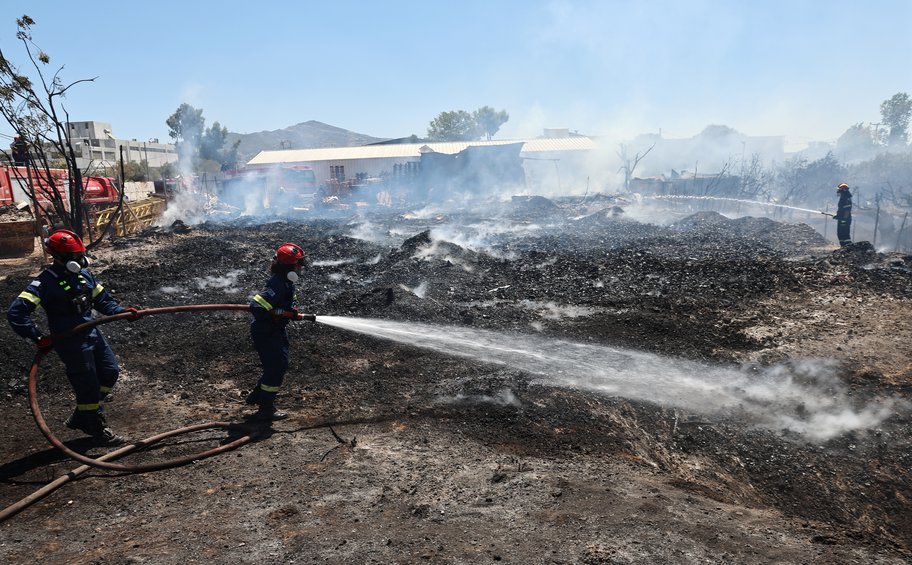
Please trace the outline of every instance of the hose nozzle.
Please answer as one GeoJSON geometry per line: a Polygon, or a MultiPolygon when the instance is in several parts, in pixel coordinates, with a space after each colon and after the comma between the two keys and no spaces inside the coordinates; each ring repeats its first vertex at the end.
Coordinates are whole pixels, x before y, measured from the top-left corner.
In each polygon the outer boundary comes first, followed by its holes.
{"type": "Polygon", "coordinates": [[[299,320],[315,322],[316,318],[317,317],[313,314],[299,314],[299,320]]]}

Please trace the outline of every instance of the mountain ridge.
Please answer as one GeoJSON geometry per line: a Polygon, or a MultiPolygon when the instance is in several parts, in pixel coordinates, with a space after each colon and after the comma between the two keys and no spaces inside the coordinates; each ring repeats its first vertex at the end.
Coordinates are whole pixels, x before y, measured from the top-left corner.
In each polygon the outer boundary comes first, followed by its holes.
{"type": "Polygon", "coordinates": [[[226,137],[226,146],[230,146],[239,140],[238,151],[239,159],[245,163],[261,151],[267,150],[300,149],[365,145],[385,140],[388,138],[379,138],[330,125],[316,120],[309,120],[288,127],[275,130],[266,130],[244,134],[229,131],[226,137]]]}

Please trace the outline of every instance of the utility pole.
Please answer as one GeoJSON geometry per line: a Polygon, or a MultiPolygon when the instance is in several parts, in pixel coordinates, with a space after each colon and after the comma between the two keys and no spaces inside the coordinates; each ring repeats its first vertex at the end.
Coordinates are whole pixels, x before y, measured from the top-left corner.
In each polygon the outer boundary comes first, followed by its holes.
{"type": "Polygon", "coordinates": [[[881,196],[879,192],[875,200],[876,204],[876,208],[874,229],[872,239],[872,246],[876,248],[876,244],[877,232],[879,223],[880,205],[880,200],[881,196]]]}
{"type": "Polygon", "coordinates": [[[908,210],[904,216],[901,226],[898,232],[897,239],[894,251],[899,251],[900,241],[901,243],[902,234],[905,228],[908,215],[908,210]]]}
{"type": "Polygon", "coordinates": [[[145,140],[143,143],[143,150],[145,165],[144,169],[147,182],[149,179],[149,165],[148,156],[147,143],[145,140]]]}

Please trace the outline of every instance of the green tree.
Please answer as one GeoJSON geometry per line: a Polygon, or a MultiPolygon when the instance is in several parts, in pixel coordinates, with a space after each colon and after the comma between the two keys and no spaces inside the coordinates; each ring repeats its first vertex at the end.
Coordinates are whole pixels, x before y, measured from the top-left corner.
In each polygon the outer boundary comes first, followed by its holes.
{"type": "Polygon", "coordinates": [[[906,92],[899,92],[889,99],[881,103],[880,110],[883,124],[889,129],[887,141],[888,145],[905,145],[907,141],[909,124],[912,117],[912,99],[906,92]]]}
{"type": "Polygon", "coordinates": [[[495,111],[491,106],[484,106],[473,112],[473,118],[478,128],[478,130],[488,141],[499,131],[500,127],[509,120],[509,115],[505,110],[495,111]]]}
{"type": "Polygon", "coordinates": [[[182,103],[172,115],[166,120],[166,124],[169,128],[169,136],[174,140],[180,161],[183,167],[193,169],[198,158],[200,142],[205,128],[205,120],[202,109],[198,109],[186,103],[182,103]]]}
{"type": "Polygon", "coordinates": [[[226,147],[228,132],[227,128],[223,127],[216,121],[212,126],[206,129],[202,136],[199,148],[199,158],[204,161],[208,160],[218,163],[218,170],[236,169],[238,160],[237,151],[240,141],[239,139],[232,144],[226,147]]]}
{"type": "Polygon", "coordinates": [[[472,115],[462,109],[457,111],[442,112],[431,122],[428,131],[428,138],[434,141],[468,141],[478,139],[479,135],[477,125],[472,115]]]}
{"type": "Polygon", "coordinates": [[[147,180],[145,161],[138,162],[136,161],[129,161],[124,163],[123,170],[125,178],[128,181],[142,182],[147,180]]]}
{"type": "Polygon", "coordinates": [[[228,130],[216,121],[207,129],[202,109],[198,109],[184,102],[166,121],[169,128],[169,136],[175,140],[181,165],[196,172],[209,172],[237,167],[237,148],[240,140],[226,148],[228,130]]]}
{"type": "Polygon", "coordinates": [[[509,118],[507,112],[503,110],[499,112],[488,106],[484,106],[472,113],[462,110],[442,112],[430,123],[428,130],[428,138],[433,141],[471,141],[484,137],[489,140],[509,118]]]}
{"type": "Polygon", "coordinates": [[[165,163],[158,168],[158,175],[152,174],[152,178],[170,179],[174,178],[179,174],[179,170],[177,168],[174,163],[165,163]]]}
{"type": "Polygon", "coordinates": [[[199,156],[201,159],[219,161],[222,149],[224,145],[228,134],[228,129],[221,126],[216,120],[213,125],[206,129],[201,137],[199,148],[199,156]]]}

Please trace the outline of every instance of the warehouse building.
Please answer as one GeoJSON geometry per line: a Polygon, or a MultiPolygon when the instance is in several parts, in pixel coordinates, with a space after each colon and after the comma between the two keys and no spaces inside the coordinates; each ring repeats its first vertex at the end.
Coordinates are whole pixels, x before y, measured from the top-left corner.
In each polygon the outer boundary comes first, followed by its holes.
{"type": "Polygon", "coordinates": [[[561,167],[575,169],[575,165],[563,166],[583,157],[595,147],[594,138],[570,133],[567,129],[546,130],[546,136],[537,139],[456,142],[398,143],[386,143],[349,147],[262,151],[247,163],[247,168],[269,168],[277,166],[307,166],[313,169],[318,184],[366,178],[388,178],[409,174],[417,169],[424,154],[456,155],[470,148],[476,151],[521,143],[520,155],[527,182],[558,184],[561,167]]]}

